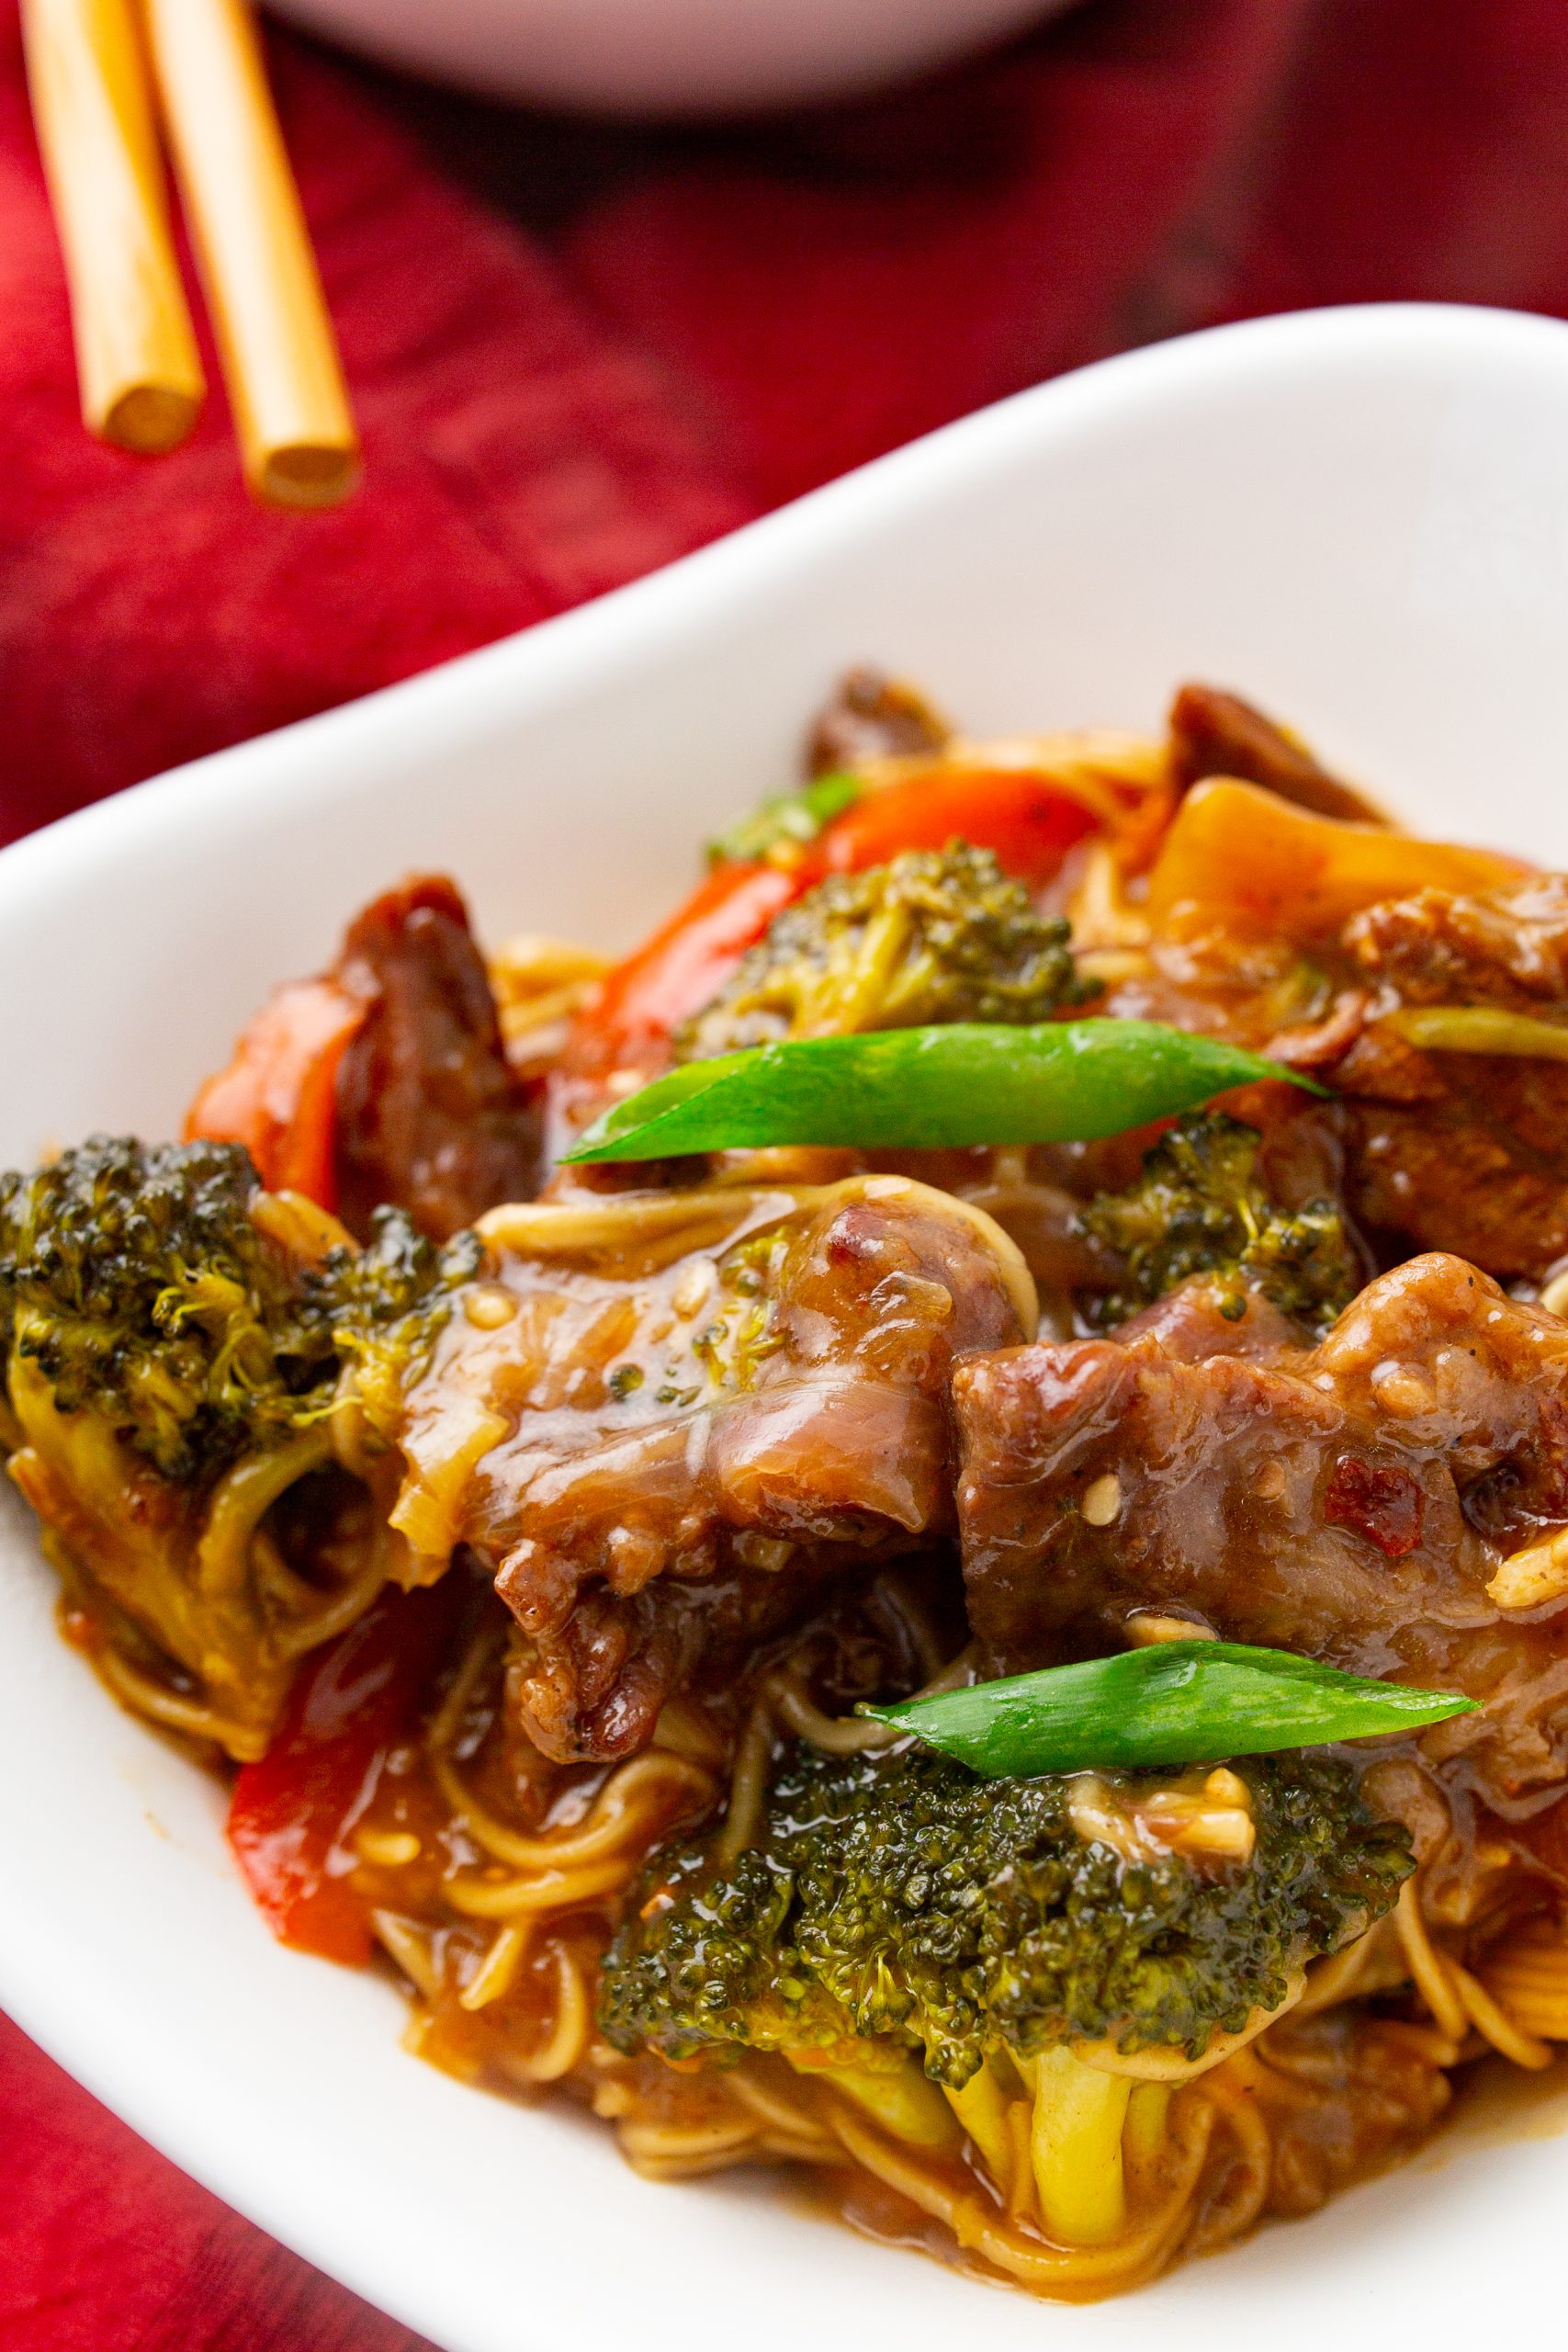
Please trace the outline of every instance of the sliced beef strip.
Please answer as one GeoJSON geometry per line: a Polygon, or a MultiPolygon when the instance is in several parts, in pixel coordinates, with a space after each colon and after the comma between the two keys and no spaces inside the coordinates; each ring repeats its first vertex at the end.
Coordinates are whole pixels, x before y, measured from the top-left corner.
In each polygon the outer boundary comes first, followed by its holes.
{"type": "MultiPolygon", "coordinates": [[[[1121,1645],[1132,1614],[1148,1609],[1198,1616],[1224,1637],[1306,1653],[1356,1672],[1465,1692],[1482,1708],[1423,1735],[1422,1751],[1499,1809],[1527,1799],[1568,1770],[1568,1603],[1509,1620],[1485,1591],[1501,1557],[1568,1519],[1568,1326],[1515,1300],[1462,1261],[1436,1254],[1417,1258],[1373,1282],[1316,1349],[1191,1356],[1200,1337],[1170,1303],[1123,1340],[1021,1347],[961,1363],[953,1383],[961,1453],[958,1506],[971,1622],[1002,1672],[1121,1645]],[[1115,1480],[1113,1515],[1091,1524],[1083,1498],[1101,1481],[1115,1480]]],[[[1100,1486],[1093,1518],[1105,1518],[1108,1488],[1100,1486]]]]}
{"type": "Polygon", "coordinates": [[[1348,925],[1343,945],[1362,989],[1362,1016],[1346,1049],[1331,1051],[1319,1064],[1342,1098],[1351,1204],[1363,1223],[1405,1238],[1417,1248],[1452,1250],[1504,1280],[1539,1277],[1568,1250],[1568,1062],[1526,1057],[1418,1050],[1391,1025],[1387,1014],[1404,1006],[1481,1005],[1568,1020],[1568,878],[1542,875],[1502,889],[1469,897],[1433,889],[1371,909],[1348,925]]]}
{"type": "Polygon", "coordinates": [[[1568,1005],[1568,876],[1547,872],[1487,893],[1463,895],[1432,888],[1371,908],[1347,925],[1344,944],[1368,978],[1397,989],[1403,1001],[1411,1004],[1489,1003],[1533,1012],[1568,1005]]]}
{"type": "Polygon", "coordinates": [[[1275,1305],[1249,1280],[1218,1285],[1203,1274],[1189,1279],[1118,1327],[1112,1336],[1120,1344],[1174,1362],[1197,1363],[1224,1354],[1269,1360],[1303,1347],[1303,1328],[1275,1305]]]}
{"type": "Polygon", "coordinates": [[[949,728],[913,687],[866,666],[850,671],[817,718],[807,739],[805,766],[812,777],[857,768],[872,759],[940,753],[949,740],[949,728]]]}
{"type": "Polygon", "coordinates": [[[623,1756],[646,1743],[663,1699],[687,1679],[801,1619],[829,1577],[919,1548],[953,1530],[953,1452],[946,1402],[951,1363],[962,1349],[1004,1346],[1032,1326],[1028,1275],[1000,1230],[952,1199],[897,1176],[855,1178],[795,1203],[789,1195],[685,1195],[710,1227],[699,1248],[680,1241],[629,1276],[624,1261],[638,1204],[584,1207],[585,1230],[619,1233],[621,1263],[537,1254],[542,1208],[511,1223],[518,1252],[502,1247],[495,1279],[447,1329],[428,1374],[410,1396],[401,1443],[416,1491],[439,1498],[439,1538],[421,1535],[421,1509],[399,1515],[419,1547],[469,1544],[490,1568],[533,1649],[520,1684],[525,1728],[550,1756],[623,1756]]]}
{"type": "Polygon", "coordinates": [[[1179,792],[1210,777],[1225,776],[1254,783],[1315,814],[1360,822],[1383,823],[1381,812],[1359,792],[1324,768],[1307,748],[1238,695],[1191,682],[1178,689],[1168,720],[1171,777],[1179,792]]]}
{"type": "Polygon", "coordinates": [[[368,1005],[365,1021],[344,1053],[337,1079],[337,1162],[342,1214],[352,1230],[364,1237],[373,1208],[386,1203],[402,1206],[431,1237],[444,1240],[497,1204],[530,1198],[537,1183],[540,1147],[537,1118],[505,1058],[491,984],[460,895],[446,877],[414,877],[370,904],[346,934],[335,977],[368,1005]]]}
{"type": "Polygon", "coordinates": [[[1568,1157],[1562,1139],[1568,1136],[1568,1088],[1562,1067],[1515,1063],[1501,1067],[1495,1094],[1486,1096],[1479,1069],[1471,1071],[1461,1088],[1444,1087],[1436,1099],[1410,1103],[1347,1096],[1345,1111],[1352,1202],[1363,1225],[1396,1238],[1395,1246],[1447,1250],[1464,1256],[1501,1279],[1538,1281],[1568,1252],[1568,1157]]]}

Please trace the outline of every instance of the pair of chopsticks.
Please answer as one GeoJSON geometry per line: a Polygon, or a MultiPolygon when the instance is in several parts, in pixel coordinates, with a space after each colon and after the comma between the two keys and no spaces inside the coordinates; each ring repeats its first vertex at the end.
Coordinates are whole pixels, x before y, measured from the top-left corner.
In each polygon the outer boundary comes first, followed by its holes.
{"type": "Polygon", "coordinates": [[[303,215],[245,0],[21,0],[31,103],[65,261],[84,420],[91,433],[122,448],[160,455],[183,442],[198,418],[207,389],[173,240],[163,157],[166,140],[214,328],[247,483],[268,504],[324,507],[346,497],[357,478],[359,444],[303,215]]]}

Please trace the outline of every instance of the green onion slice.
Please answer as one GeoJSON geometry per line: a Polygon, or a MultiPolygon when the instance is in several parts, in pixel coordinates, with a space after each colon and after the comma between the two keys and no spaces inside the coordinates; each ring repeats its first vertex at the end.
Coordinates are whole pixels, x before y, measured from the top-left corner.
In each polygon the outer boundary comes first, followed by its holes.
{"type": "Polygon", "coordinates": [[[784,845],[803,845],[814,841],[831,820],[864,797],[866,786],[856,775],[837,771],[817,778],[800,790],[770,797],[753,810],[737,820],[706,845],[710,864],[758,861],[784,845]]]}
{"type": "Polygon", "coordinates": [[[1400,1009],[1386,1016],[1387,1025],[1418,1048],[1512,1057],[1568,1059],[1568,1025],[1497,1007],[1475,1006],[1440,1006],[1400,1009]]]}
{"type": "Polygon", "coordinates": [[[1016,1777],[1095,1769],[1180,1766],[1416,1729],[1472,1710],[1475,1702],[1460,1695],[1356,1678],[1314,1659],[1265,1647],[1196,1639],[1178,1641],[1000,1679],[888,1706],[862,1705],[857,1712],[908,1733],[985,1777],[1016,1777]]]}
{"type": "Polygon", "coordinates": [[[679,1066],[607,1111],[564,1158],[572,1163],[645,1159],[727,1148],[814,1145],[898,1149],[1093,1140],[1195,1107],[1230,1088],[1261,1079],[1285,1080],[1318,1093],[1325,1091],[1283,1066],[1214,1038],[1133,1019],[1099,1018],[1037,1025],[961,1023],[782,1042],[679,1066]]]}

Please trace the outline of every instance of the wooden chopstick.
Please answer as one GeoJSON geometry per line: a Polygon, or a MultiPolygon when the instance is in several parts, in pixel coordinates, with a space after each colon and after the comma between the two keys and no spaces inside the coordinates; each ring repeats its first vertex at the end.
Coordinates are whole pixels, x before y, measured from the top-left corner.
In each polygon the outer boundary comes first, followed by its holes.
{"type": "Polygon", "coordinates": [[[66,266],[83,417],[91,433],[121,447],[150,454],[170,450],[189,435],[207,390],[170,232],[163,165],[132,0],[22,0],[21,17],[31,105],[66,266]]]}
{"type": "Polygon", "coordinates": [[[329,506],[347,495],[358,474],[358,444],[309,235],[267,84],[258,39],[243,0],[143,0],[148,43],[163,115],[218,342],[247,480],[255,494],[268,503],[299,506],[329,506]]]}

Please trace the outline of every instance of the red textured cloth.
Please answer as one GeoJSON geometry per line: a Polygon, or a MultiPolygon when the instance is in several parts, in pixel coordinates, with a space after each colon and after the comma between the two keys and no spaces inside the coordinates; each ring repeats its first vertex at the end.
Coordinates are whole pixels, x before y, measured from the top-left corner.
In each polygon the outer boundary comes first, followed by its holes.
{"type": "MultiPolygon", "coordinates": [[[[1090,0],[1055,28],[919,90],[852,110],[731,130],[654,133],[575,127],[418,93],[281,39],[274,45],[281,100],[365,433],[367,482],[354,503],[325,517],[259,514],[241,492],[220,396],[187,449],[152,464],[99,450],[78,429],[60,266],[28,126],[12,0],[0,0],[0,401],[9,429],[0,487],[0,839],[171,763],[363,692],[615,585],[902,439],[1064,367],[1133,341],[1229,316],[1329,301],[1418,295],[1568,311],[1568,11],[1556,0],[1090,0]]],[[[149,2152],[0,2020],[0,2352],[410,2352],[412,2339],[278,2249],[149,2152]]]]}
{"type": "Polygon", "coordinates": [[[7,0],[0,78],[0,384],[12,424],[0,494],[0,687],[7,723],[3,829],[14,832],[167,764],[355,695],[548,614],[680,554],[783,497],[1125,334],[1116,311],[1257,105],[1287,45],[1302,0],[1148,0],[1147,10],[1103,11],[919,96],[789,129],[658,138],[570,132],[482,110],[423,106],[447,161],[434,169],[386,88],[295,43],[276,42],[279,95],[365,435],[367,482],[355,502],[328,516],[260,514],[242,492],[221,395],[186,449],[155,462],[98,449],[76,425],[65,303],[51,224],[28,130],[15,20],[7,0]],[[464,189],[465,174],[513,174],[513,222],[464,189]]]}

